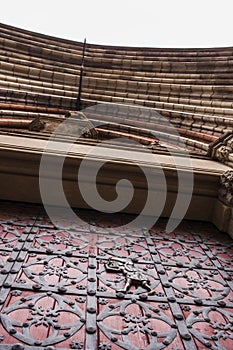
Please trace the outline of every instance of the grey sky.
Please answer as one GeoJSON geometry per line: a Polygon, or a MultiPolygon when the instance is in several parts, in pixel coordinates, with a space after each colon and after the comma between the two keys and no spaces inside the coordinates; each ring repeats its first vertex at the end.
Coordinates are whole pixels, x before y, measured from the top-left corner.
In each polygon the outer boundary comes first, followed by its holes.
{"type": "Polygon", "coordinates": [[[105,0],[33,0],[1,0],[0,17],[1,22],[38,32],[82,42],[85,37],[89,43],[131,46],[170,47],[202,47],[233,46],[233,37],[232,0],[159,0],[119,0],[115,1],[105,0]]]}

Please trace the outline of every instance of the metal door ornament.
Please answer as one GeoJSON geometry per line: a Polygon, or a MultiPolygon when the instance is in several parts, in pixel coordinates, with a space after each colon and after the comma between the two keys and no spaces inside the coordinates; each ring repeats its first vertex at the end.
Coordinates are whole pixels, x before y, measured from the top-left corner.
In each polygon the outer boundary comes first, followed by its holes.
{"type": "Polygon", "coordinates": [[[146,289],[149,293],[150,294],[154,294],[154,292],[151,288],[150,283],[150,281],[144,273],[143,270],[135,266],[133,261],[130,259],[119,258],[115,257],[111,257],[105,265],[106,271],[111,272],[117,272],[121,273],[126,276],[125,277],[126,282],[124,288],[119,292],[123,292],[125,293],[129,290],[132,285],[140,285],[146,289]]]}

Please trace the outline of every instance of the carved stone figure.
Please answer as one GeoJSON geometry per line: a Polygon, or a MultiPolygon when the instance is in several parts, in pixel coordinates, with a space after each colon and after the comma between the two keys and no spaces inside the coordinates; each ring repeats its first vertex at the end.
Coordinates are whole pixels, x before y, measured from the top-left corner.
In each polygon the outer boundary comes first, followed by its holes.
{"type": "Polygon", "coordinates": [[[229,206],[233,206],[233,170],[228,170],[222,174],[220,180],[219,199],[223,202],[229,206]]]}
{"type": "Polygon", "coordinates": [[[150,281],[148,278],[141,269],[135,267],[133,261],[129,259],[118,258],[116,257],[111,257],[105,265],[107,271],[112,272],[119,272],[125,275],[126,282],[124,288],[120,291],[125,293],[130,289],[131,285],[140,285],[149,291],[149,294],[153,294],[153,291],[150,286],[150,281]]]}
{"type": "Polygon", "coordinates": [[[216,154],[217,159],[222,162],[226,162],[228,160],[229,156],[229,155],[232,151],[232,149],[230,147],[223,145],[217,149],[216,154]]]}
{"type": "Polygon", "coordinates": [[[229,147],[230,147],[233,153],[233,137],[231,138],[227,141],[228,148],[229,147]]]}

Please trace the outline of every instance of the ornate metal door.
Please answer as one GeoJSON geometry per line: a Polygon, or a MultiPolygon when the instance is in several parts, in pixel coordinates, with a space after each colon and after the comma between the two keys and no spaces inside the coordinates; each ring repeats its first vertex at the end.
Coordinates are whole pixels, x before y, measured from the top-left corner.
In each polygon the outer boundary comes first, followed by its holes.
{"type": "Polygon", "coordinates": [[[229,237],[217,231],[212,225],[184,222],[175,232],[168,234],[164,232],[164,222],[160,221],[152,230],[138,229],[128,225],[127,229],[114,228],[115,224],[123,220],[124,216],[110,218],[86,211],[87,223],[78,227],[64,221],[59,227],[54,227],[44,215],[41,208],[19,206],[12,208],[12,204],[0,203],[1,213],[0,259],[1,257],[0,292],[1,322],[0,327],[0,349],[24,350],[54,349],[145,350],[167,349],[171,350],[200,349],[229,350],[233,349],[233,287],[232,278],[233,244],[229,237]]]}

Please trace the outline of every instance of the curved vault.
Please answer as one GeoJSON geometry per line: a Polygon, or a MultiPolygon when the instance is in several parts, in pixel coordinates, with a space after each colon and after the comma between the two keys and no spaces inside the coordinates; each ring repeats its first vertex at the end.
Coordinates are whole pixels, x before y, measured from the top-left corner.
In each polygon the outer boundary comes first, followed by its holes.
{"type": "MultiPolygon", "coordinates": [[[[232,166],[232,148],[233,102],[232,98],[233,72],[232,48],[188,49],[130,48],[87,44],[85,52],[85,66],[82,80],[81,103],[82,108],[103,103],[111,104],[111,111],[123,104],[126,111],[117,116],[109,112],[93,114],[90,118],[95,122],[103,121],[103,126],[98,133],[101,138],[120,136],[132,138],[151,147],[156,152],[164,152],[167,146],[180,150],[180,139],[191,154],[212,158],[232,166]],[[167,117],[171,126],[175,126],[180,138],[173,136],[170,128],[160,121],[167,117]],[[135,115],[132,105],[140,106],[140,112],[135,115]],[[163,142],[158,143],[156,133],[163,142]]],[[[1,51],[0,74],[1,93],[0,98],[1,118],[0,123],[1,131],[12,129],[28,129],[28,124],[37,117],[46,118],[64,117],[67,112],[76,110],[79,85],[80,69],[82,61],[83,44],[39,34],[1,24],[1,51]]]]}

